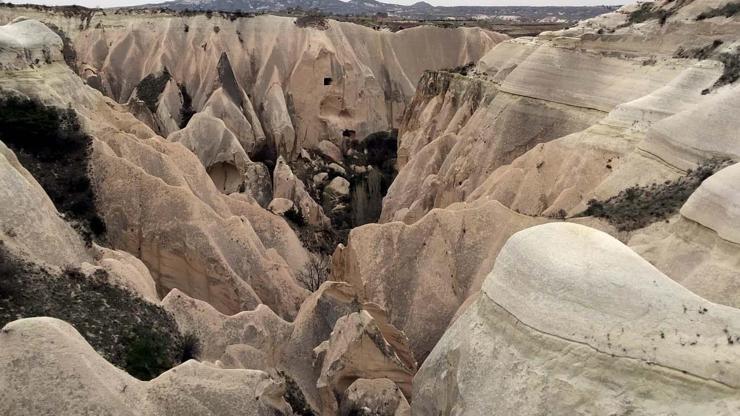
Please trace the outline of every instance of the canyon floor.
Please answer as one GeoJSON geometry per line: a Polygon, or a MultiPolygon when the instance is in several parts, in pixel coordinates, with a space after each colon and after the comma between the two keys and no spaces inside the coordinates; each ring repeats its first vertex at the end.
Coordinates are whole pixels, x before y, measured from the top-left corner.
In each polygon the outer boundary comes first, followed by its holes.
{"type": "Polygon", "coordinates": [[[0,415],[525,415],[740,415],[740,29],[738,0],[662,0],[622,6],[564,29],[515,38],[482,27],[423,25],[396,30],[323,18],[157,10],[58,8],[0,5],[0,415]]]}

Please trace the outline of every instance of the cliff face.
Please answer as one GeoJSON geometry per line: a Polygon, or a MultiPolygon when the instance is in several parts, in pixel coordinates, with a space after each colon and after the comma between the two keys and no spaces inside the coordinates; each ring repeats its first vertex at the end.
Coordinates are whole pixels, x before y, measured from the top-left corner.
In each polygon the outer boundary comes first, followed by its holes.
{"type": "MultiPolygon", "coordinates": [[[[0,22],[6,22],[21,14],[53,24],[68,36],[75,51],[79,72],[107,95],[122,103],[127,103],[148,75],[168,74],[155,94],[154,118],[161,134],[168,135],[181,120],[176,100],[177,88],[163,86],[173,84],[188,94],[193,112],[200,112],[213,106],[214,96],[223,89],[237,108],[231,118],[245,119],[254,130],[253,136],[259,143],[260,129],[267,135],[269,146],[287,158],[295,157],[301,148],[310,148],[325,138],[337,142],[348,136],[364,138],[367,134],[396,126],[424,70],[457,66],[477,60],[505,36],[475,28],[447,29],[425,26],[394,33],[374,30],[363,26],[329,20],[327,29],[297,26],[292,18],[269,16],[233,19],[202,15],[187,17],[163,14],[124,15],[112,12],[98,13],[81,23],[80,18],[15,8],[0,11],[0,22]]],[[[261,143],[243,147],[251,158],[260,151],[261,143]]],[[[243,140],[243,135],[227,122],[227,127],[243,140]]]]}
{"type": "MultiPolygon", "coordinates": [[[[503,241],[517,231],[543,221],[565,220],[587,224],[620,238],[673,279],[709,300],[737,307],[737,262],[730,259],[739,254],[735,244],[720,236],[733,234],[722,215],[711,221],[694,208],[679,209],[701,180],[740,157],[737,138],[738,120],[728,112],[740,96],[736,74],[738,16],[698,17],[725,7],[723,2],[698,1],[626,6],[619,11],[584,22],[571,29],[501,42],[464,75],[442,71],[424,73],[399,129],[398,175],[384,199],[380,223],[359,227],[351,232],[348,245],[336,254],[336,278],[355,282],[363,287],[368,299],[386,306],[394,323],[406,330],[420,357],[453,318],[457,307],[472,302],[503,241]],[[425,305],[431,297],[446,307],[430,311],[425,305]],[[409,241],[425,242],[439,234],[444,243],[413,245],[409,241]],[[427,265],[427,253],[445,246],[427,265]],[[487,246],[485,254],[475,251],[487,246]]],[[[693,196],[708,210],[718,191],[693,196]]]]}
{"type": "MultiPolygon", "coordinates": [[[[663,160],[667,171],[688,169],[707,156],[726,156],[734,153],[726,147],[709,152],[691,151],[693,156],[677,155],[676,140],[685,150],[696,146],[687,139],[679,139],[690,130],[666,127],[681,124],[690,113],[731,94],[710,88],[725,72],[719,61],[727,61],[736,50],[737,20],[724,18],[696,20],[698,15],[715,7],[709,2],[693,2],[681,7],[666,4],[651,13],[668,15],[663,25],[657,17],[633,24],[635,10],[628,8],[587,21],[572,29],[543,34],[536,38],[510,40],[499,44],[480,60],[471,77],[441,73],[424,75],[400,128],[399,145],[399,176],[385,199],[381,221],[402,220],[412,223],[434,207],[444,208],[455,202],[474,201],[485,195],[532,215],[551,215],[563,209],[571,214],[584,209],[590,190],[571,186],[580,180],[562,181],[579,161],[556,164],[564,169],[554,174],[552,166],[537,165],[537,169],[550,172],[539,179],[526,179],[513,173],[513,167],[496,170],[513,162],[515,167],[528,158],[517,159],[535,146],[556,139],[601,142],[604,161],[624,155],[630,149],[652,154],[651,161],[663,160]],[[548,182],[541,193],[525,191],[543,180],[548,182]],[[606,139],[612,136],[626,137],[624,141],[606,139]],[[561,181],[559,186],[548,181],[561,181]]],[[[600,168],[592,167],[584,177],[594,185],[619,172],[616,163],[602,163],[600,168]]],[[[641,172],[634,170],[622,175],[643,183],[660,177],[640,177],[641,172]]],[[[617,192],[630,183],[621,182],[598,194],[601,198],[617,192]]],[[[594,150],[581,145],[582,152],[594,150]]],[[[570,157],[584,157],[573,152],[570,157]]]]}

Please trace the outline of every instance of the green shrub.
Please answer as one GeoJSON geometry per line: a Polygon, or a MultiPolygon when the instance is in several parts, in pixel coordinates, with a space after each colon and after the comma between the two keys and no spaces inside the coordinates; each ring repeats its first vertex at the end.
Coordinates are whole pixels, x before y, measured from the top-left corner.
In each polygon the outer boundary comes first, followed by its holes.
{"type": "Polygon", "coordinates": [[[666,181],[660,184],[655,183],[645,186],[633,186],[606,200],[602,201],[593,199],[588,202],[588,207],[581,215],[593,216],[603,218],[616,227],[619,231],[629,231],[639,229],[657,221],[664,220],[676,213],[689,197],[699,186],[704,180],[722,168],[728,165],[730,161],[713,159],[701,165],[694,170],[688,171],[686,175],[673,181],[666,181]]]}

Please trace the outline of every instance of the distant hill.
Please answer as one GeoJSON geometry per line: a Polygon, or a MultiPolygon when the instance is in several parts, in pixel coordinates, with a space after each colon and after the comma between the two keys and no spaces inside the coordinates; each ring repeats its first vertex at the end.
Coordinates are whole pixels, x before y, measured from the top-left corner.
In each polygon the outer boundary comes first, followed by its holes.
{"type": "Polygon", "coordinates": [[[162,3],[150,4],[140,7],[162,7],[174,10],[199,10],[257,12],[274,12],[294,10],[317,10],[323,13],[337,15],[366,15],[387,14],[391,17],[428,20],[452,18],[457,19],[488,19],[515,22],[573,22],[593,17],[615,9],[618,6],[548,7],[507,6],[473,6],[443,7],[435,6],[423,1],[407,6],[381,2],[374,0],[351,0],[346,2],[339,0],[175,0],[162,3]]]}

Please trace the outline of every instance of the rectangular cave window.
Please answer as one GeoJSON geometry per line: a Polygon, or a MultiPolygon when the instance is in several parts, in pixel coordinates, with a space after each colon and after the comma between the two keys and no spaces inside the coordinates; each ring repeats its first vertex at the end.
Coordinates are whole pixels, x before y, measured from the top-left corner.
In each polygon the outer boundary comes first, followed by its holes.
{"type": "Polygon", "coordinates": [[[343,129],[342,135],[343,137],[354,138],[356,133],[354,130],[346,129],[344,131],[343,129]]]}
{"type": "Polygon", "coordinates": [[[325,77],[323,80],[323,85],[327,86],[332,84],[333,81],[331,77],[325,77]]]}

